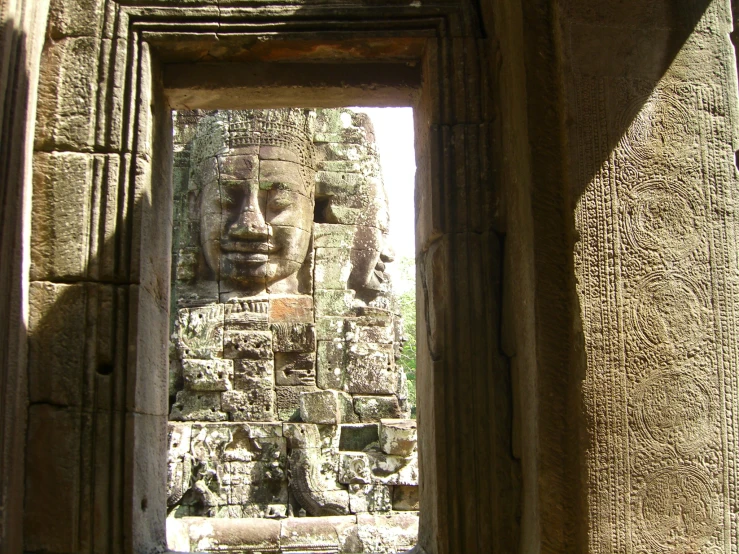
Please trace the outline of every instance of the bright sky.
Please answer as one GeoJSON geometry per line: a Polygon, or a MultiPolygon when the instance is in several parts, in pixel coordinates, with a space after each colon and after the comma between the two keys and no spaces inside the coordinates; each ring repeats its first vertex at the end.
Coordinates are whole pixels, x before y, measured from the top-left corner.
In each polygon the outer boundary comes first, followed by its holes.
{"type": "Polygon", "coordinates": [[[355,111],[367,113],[373,122],[383,173],[384,183],[388,196],[390,215],[390,240],[397,257],[415,257],[415,222],[414,201],[415,163],[413,123],[413,108],[375,108],[355,107],[355,111]]]}

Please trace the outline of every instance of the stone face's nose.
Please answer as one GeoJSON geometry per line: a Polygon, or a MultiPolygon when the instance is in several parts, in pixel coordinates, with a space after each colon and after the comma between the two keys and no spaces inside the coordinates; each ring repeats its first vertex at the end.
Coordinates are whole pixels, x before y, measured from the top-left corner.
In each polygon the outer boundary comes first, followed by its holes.
{"type": "Polygon", "coordinates": [[[258,184],[252,184],[244,196],[244,200],[238,215],[236,219],[228,230],[229,237],[240,239],[263,239],[269,237],[269,227],[265,221],[264,214],[260,206],[259,189],[258,184]]]}
{"type": "Polygon", "coordinates": [[[395,259],[395,252],[391,245],[386,242],[380,255],[380,261],[387,263],[393,262],[395,259]]]}

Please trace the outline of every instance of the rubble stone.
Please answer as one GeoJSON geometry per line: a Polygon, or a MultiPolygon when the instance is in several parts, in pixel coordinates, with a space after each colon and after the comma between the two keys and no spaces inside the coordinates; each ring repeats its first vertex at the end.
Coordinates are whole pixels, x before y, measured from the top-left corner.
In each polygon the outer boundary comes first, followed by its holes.
{"type": "Polygon", "coordinates": [[[276,393],[277,411],[277,415],[281,421],[300,421],[300,398],[303,393],[310,392],[317,390],[314,386],[279,386],[275,388],[276,393]]]}
{"type": "Polygon", "coordinates": [[[378,421],[382,419],[395,419],[399,418],[403,415],[400,408],[397,397],[393,396],[372,396],[354,395],[354,410],[357,414],[362,422],[367,422],[378,421]]]}
{"type": "Polygon", "coordinates": [[[304,386],[316,386],[316,357],[314,353],[296,352],[275,352],[275,382],[277,386],[289,386],[293,385],[304,386]]]}
{"type": "Polygon", "coordinates": [[[301,323],[272,323],[273,343],[273,348],[274,352],[288,353],[289,352],[314,352],[316,347],[315,326],[311,324],[301,323]]]}
{"type": "Polygon", "coordinates": [[[271,295],[269,299],[269,316],[270,322],[311,323],[314,321],[313,298],[309,296],[285,296],[271,295]]]}
{"type": "Polygon", "coordinates": [[[403,457],[407,457],[412,455],[417,445],[416,420],[400,420],[382,419],[380,427],[380,446],[384,453],[403,457]]]}
{"type": "Polygon", "coordinates": [[[300,449],[317,448],[321,443],[321,437],[319,429],[316,424],[302,423],[283,423],[283,434],[287,440],[287,444],[290,449],[300,449]]]}
{"type": "Polygon", "coordinates": [[[418,511],[420,507],[419,490],[418,486],[409,486],[399,485],[393,487],[393,493],[392,504],[393,510],[400,511],[418,511]]]}
{"type": "Polygon", "coordinates": [[[168,465],[167,488],[167,507],[176,506],[182,499],[185,493],[189,490],[192,471],[192,461],[190,455],[192,428],[189,424],[170,423],[168,427],[168,465]]]}
{"type": "Polygon", "coordinates": [[[208,306],[195,308],[183,308],[179,310],[176,325],[176,344],[180,357],[184,359],[202,359],[221,358],[223,354],[223,335],[224,309],[222,304],[213,304],[208,306]]]}
{"type": "Polygon", "coordinates": [[[367,454],[369,460],[373,483],[379,483],[389,485],[418,485],[418,462],[416,456],[404,457],[388,455],[380,452],[369,451],[367,454]]]}
{"type": "Polygon", "coordinates": [[[316,336],[318,341],[335,340],[344,340],[344,330],[345,324],[348,320],[342,317],[316,317],[316,336]]]}
{"type": "Polygon", "coordinates": [[[234,368],[232,360],[220,360],[216,359],[206,360],[191,360],[183,359],[182,363],[183,375],[186,388],[193,391],[226,391],[232,389],[232,381],[234,373],[234,368]]]}
{"type": "Polygon", "coordinates": [[[398,552],[404,552],[414,547],[418,534],[418,519],[415,515],[406,513],[379,514],[369,513],[363,513],[357,515],[358,531],[363,547],[363,552],[370,552],[380,554],[390,554],[398,552]]]}
{"type": "Polygon", "coordinates": [[[339,391],[317,391],[315,392],[305,392],[300,395],[300,414],[302,421],[311,423],[328,424],[341,424],[343,415],[346,413],[347,405],[351,406],[351,400],[347,394],[339,391]]]}
{"type": "Polygon", "coordinates": [[[265,331],[269,330],[269,303],[265,300],[234,299],[229,302],[222,304],[216,304],[224,306],[224,313],[225,329],[232,330],[240,329],[265,331]]]}
{"type": "Polygon", "coordinates": [[[345,343],[339,339],[329,341],[319,341],[317,348],[317,383],[320,389],[330,389],[343,390],[346,370],[346,360],[345,343]]]}
{"type": "Polygon", "coordinates": [[[184,390],[178,392],[176,396],[176,400],[172,408],[170,418],[175,421],[223,421],[228,419],[228,415],[221,410],[221,394],[217,392],[193,392],[184,390]]]}
{"type": "Polygon", "coordinates": [[[296,552],[315,551],[316,547],[328,552],[357,553],[362,551],[357,532],[356,518],[352,516],[328,516],[320,518],[296,518],[284,520],[280,534],[280,545],[284,552],[296,552]]]}
{"type": "Polygon", "coordinates": [[[397,394],[398,370],[394,362],[394,353],[391,345],[380,345],[361,343],[352,343],[346,354],[346,371],[345,390],[352,393],[363,394],[397,394]]]}
{"type": "Polygon", "coordinates": [[[346,316],[351,315],[352,304],[356,293],[352,290],[316,290],[314,298],[316,314],[317,317],[346,316]]]}
{"type": "Polygon", "coordinates": [[[274,377],[274,365],[271,359],[237,359],[232,361],[233,365],[233,372],[234,388],[239,390],[246,391],[250,390],[257,382],[262,386],[268,388],[272,388],[274,377]]]}
{"type": "Polygon", "coordinates": [[[270,382],[266,382],[262,380],[252,380],[252,386],[242,390],[233,390],[224,392],[222,396],[223,410],[229,413],[232,420],[239,421],[269,421],[275,418],[274,410],[276,402],[275,394],[270,382]]]}
{"type": "Polygon", "coordinates": [[[354,484],[363,484],[367,485],[373,482],[370,469],[370,461],[366,454],[357,452],[342,452],[340,457],[339,476],[339,482],[347,485],[354,484]]]}
{"type": "Polygon", "coordinates": [[[379,444],[379,432],[377,423],[365,423],[361,424],[345,424],[341,426],[341,432],[339,449],[342,451],[354,451],[361,452],[373,444],[379,444]]]}
{"type": "Polygon", "coordinates": [[[391,487],[384,485],[369,485],[353,484],[349,486],[349,497],[351,512],[358,514],[364,512],[389,512],[393,510],[391,487]]]}
{"type": "Polygon", "coordinates": [[[269,332],[236,330],[229,330],[224,333],[223,345],[224,357],[229,358],[272,359],[272,336],[269,332]]]}

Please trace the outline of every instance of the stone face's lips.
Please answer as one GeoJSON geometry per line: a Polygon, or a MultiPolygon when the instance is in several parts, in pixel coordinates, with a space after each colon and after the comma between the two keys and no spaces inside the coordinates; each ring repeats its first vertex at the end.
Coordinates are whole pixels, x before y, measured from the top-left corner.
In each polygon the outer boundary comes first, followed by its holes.
{"type": "Polygon", "coordinates": [[[251,253],[256,254],[269,254],[278,251],[274,243],[258,241],[260,242],[250,241],[228,241],[230,242],[221,243],[221,250],[225,253],[229,254],[233,253],[242,254],[247,254],[251,253]]]}
{"type": "Polygon", "coordinates": [[[235,261],[246,262],[263,263],[268,261],[269,255],[274,253],[280,249],[270,242],[252,241],[234,241],[221,244],[222,254],[235,261]]]}
{"type": "Polygon", "coordinates": [[[239,252],[228,252],[224,254],[230,258],[238,261],[249,262],[257,262],[262,263],[268,261],[270,255],[261,253],[239,252]]]}

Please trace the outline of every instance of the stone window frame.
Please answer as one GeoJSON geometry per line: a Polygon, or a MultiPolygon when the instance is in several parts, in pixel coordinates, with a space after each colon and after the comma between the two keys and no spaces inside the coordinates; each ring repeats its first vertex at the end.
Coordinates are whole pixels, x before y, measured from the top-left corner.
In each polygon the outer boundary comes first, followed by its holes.
{"type": "MultiPolygon", "coordinates": [[[[112,399],[110,421],[91,421],[94,447],[120,454],[123,464],[93,471],[86,487],[110,487],[110,504],[96,507],[108,513],[97,514],[123,539],[125,552],[149,552],[163,545],[166,508],[163,474],[166,464],[168,298],[172,215],[171,166],[173,157],[170,109],[367,105],[411,105],[415,112],[417,173],[416,210],[418,325],[419,462],[421,467],[421,515],[419,545],[429,553],[449,551],[452,544],[472,549],[509,542],[517,527],[515,501],[503,514],[496,495],[510,495],[509,438],[491,430],[511,427],[494,419],[510,413],[509,401],[491,402],[497,386],[510,391],[510,377],[499,349],[501,251],[499,231],[502,226],[495,172],[490,161],[496,127],[489,90],[489,44],[475,2],[448,0],[406,3],[390,0],[374,6],[355,0],[337,6],[330,2],[194,2],[192,6],[172,0],[108,0],[102,27],[96,107],[88,141],[78,150],[69,134],[60,141],[58,150],[95,151],[93,189],[98,188],[97,222],[90,234],[101,241],[90,246],[96,264],[81,271],[88,281],[121,285],[124,289],[113,293],[114,339],[126,342],[125,354],[98,364],[93,388],[107,390],[112,399]],[[467,453],[455,447],[459,441],[475,446],[467,453]],[[123,511],[112,505],[119,497],[123,511]]],[[[52,261],[32,267],[32,281],[55,275],[52,261]]],[[[41,529],[26,528],[26,536],[45,535],[41,529]]],[[[95,355],[103,360],[105,345],[98,344],[95,355]]],[[[35,504],[32,490],[26,504],[35,504]]]]}

